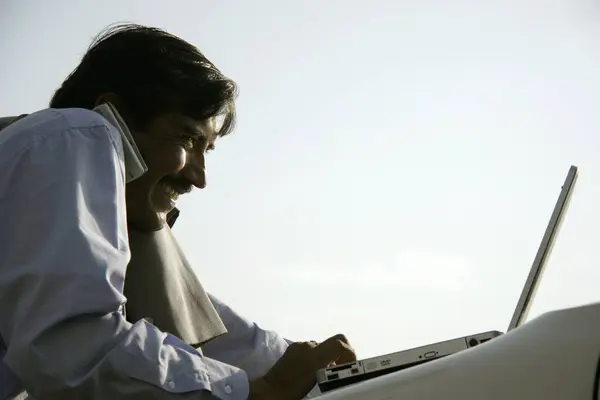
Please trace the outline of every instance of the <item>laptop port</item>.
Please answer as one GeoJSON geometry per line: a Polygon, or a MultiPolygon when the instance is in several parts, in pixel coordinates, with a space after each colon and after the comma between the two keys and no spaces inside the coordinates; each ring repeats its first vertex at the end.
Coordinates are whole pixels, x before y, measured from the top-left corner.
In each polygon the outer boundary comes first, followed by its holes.
{"type": "Polygon", "coordinates": [[[338,372],[343,370],[350,369],[356,366],[356,363],[346,363],[348,364],[343,364],[340,366],[332,367],[328,368],[328,372],[338,372]]]}

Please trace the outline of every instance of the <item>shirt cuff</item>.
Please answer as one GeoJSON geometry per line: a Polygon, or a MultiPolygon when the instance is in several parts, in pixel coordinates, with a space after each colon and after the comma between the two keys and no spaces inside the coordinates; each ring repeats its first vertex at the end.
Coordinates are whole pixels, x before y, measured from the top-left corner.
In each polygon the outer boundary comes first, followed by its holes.
{"type": "Polygon", "coordinates": [[[168,334],[164,341],[165,344],[171,345],[197,355],[202,358],[203,365],[201,371],[195,372],[193,377],[195,381],[208,382],[212,395],[222,400],[246,400],[249,394],[249,381],[246,372],[243,370],[218,361],[213,359],[207,358],[202,355],[201,350],[196,349],[172,335],[168,334]]]}
{"type": "Polygon", "coordinates": [[[210,382],[212,395],[223,400],[246,400],[249,395],[249,382],[246,373],[242,370],[209,358],[203,358],[207,371],[208,378],[210,382]]]}

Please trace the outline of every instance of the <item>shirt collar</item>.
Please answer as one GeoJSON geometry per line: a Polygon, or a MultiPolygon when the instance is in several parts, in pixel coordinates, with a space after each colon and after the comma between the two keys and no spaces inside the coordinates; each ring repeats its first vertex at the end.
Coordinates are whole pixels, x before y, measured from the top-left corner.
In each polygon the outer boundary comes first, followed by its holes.
{"type": "Polygon", "coordinates": [[[167,224],[168,224],[170,228],[172,228],[179,216],[180,212],[180,210],[176,208],[175,208],[169,212],[167,216],[167,224]]]}

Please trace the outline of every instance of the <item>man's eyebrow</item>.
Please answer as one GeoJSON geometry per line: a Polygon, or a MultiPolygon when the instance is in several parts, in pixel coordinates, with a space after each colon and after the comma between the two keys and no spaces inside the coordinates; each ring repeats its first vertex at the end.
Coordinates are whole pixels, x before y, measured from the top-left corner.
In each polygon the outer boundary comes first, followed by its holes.
{"type": "Polygon", "coordinates": [[[209,135],[203,130],[196,127],[193,127],[187,124],[183,124],[181,128],[187,132],[188,134],[200,137],[208,137],[209,135]]]}
{"type": "Polygon", "coordinates": [[[189,135],[195,139],[200,139],[205,140],[211,142],[215,140],[216,134],[209,129],[206,129],[206,127],[201,127],[189,125],[184,123],[181,128],[189,135]]]}

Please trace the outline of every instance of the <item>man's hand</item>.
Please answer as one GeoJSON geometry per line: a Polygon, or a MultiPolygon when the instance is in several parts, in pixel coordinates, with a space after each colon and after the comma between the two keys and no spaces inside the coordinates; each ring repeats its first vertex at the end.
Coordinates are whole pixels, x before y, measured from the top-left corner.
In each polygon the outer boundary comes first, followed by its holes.
{"type": "Polygon", "coordinates": [[[280,359],[264,377],[250,383],[250,400],[299,400],[305,397],[314,386],[316,382],[316,372],[321,369],[334,364],[340,364],[355,361],[356,356],[346,337],[340,334],[332,337],[321,343],[311,342],[300,342],[292,343],[280,359]]]}

